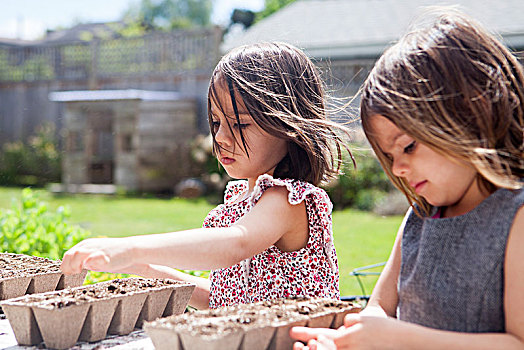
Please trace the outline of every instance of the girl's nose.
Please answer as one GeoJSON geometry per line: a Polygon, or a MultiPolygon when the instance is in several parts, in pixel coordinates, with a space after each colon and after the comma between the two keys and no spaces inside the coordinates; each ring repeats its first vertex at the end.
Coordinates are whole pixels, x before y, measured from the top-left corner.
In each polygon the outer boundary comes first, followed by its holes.
{"type": "Polygon", "coordinates": [[[227,147],[231,147],[232,143],[232,140],[231,133],[227,124],[225,126],[224,123],[220,123],[217,130],[216,131],[215,136],[215,140],[219,146],[223,148],[230,149],[227,147]]]}
{"type": "Polygon", "coordinates": [[[407,163],[401,159],[400,160],[394,159],[392,165],[391,170],[394,175],[398,177],[404,177],[408,174],[409,170],[409,167],[407,163]]]}

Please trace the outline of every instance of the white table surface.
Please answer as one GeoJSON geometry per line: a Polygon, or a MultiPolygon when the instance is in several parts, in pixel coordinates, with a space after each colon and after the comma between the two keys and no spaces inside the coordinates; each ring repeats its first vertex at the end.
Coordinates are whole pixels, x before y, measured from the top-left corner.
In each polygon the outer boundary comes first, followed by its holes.
{"type": "MultiPolygon", "coordinates": [[[[151,340],[143,330],[137,330],[128,335],[122,336],[109,336],[105,339],[100,341],[91,343],[84,342],[80,342],[70,349],[84,350],[91,349],[134,350],[153,350],[154,348],[151,340]]],[[[8,320],[4,318],[4,315],[0,315],[0,349],[17,350],[40,349],[46,348],[43,343],[36,346],[20,346],[18,345],[8,320]]]]}

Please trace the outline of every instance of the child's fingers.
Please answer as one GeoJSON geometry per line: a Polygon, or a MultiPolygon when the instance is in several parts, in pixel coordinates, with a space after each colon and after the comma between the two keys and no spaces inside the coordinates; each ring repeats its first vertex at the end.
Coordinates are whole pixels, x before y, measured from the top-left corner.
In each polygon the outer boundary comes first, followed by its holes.
{"type": "Polygon", "coordinates": [[[73,274],[80,273],[82,269],[83,263],[84,258],[86,257],[86,253],[84,253],[77,249],[74,248],[69,251],[65,253],[60,268],[63,273],[68,274],[73,274]]]}
{"type": "Polygon", "coordinates": [[[317,343],[316,339],[310,339],[312,340],[308,341],[307,348],[309,350],[317,350],[317,343]]]}
{"type": "Polygon", "coordinates": [[[317,340],[314,345],[316,345],[314,349],[310,346],[310,350],[335,350],[338,348],[337,347],[332,339],[325,336],[321,334],[322,335],[319,335],[317,340]]]}
{"type": "Polygon", "coordinates": [[[295,342],[293,345],[293,350],[309,350],[308,347],[306,347],[303,343],[299,342],[295,342]]]}
{"type": "Polygon", "coordinates": [[[107,266],[110,262],[110,260],[108,256],[104,253],[100,251],[90,254],[83,262],[82,266],[87,269],[96,271],[107,270],[107,266]]]}
{"type": "Polygon", "coordinates": [[[312,339],[317,339],[320,334],[328,338],[332,338],[336,336],[337,331],[333,329],[321,328],[297,327],[292,327],[289,332],[290,336],[294,339],[299,340],[306,342],[312,339]]]}
{"type": "Polygon", "coordinates": [[[360,322],[361,321],[361,317],[360,314],[356,313],[349,313],[351,314],[347,314],[344,319],[344,327],[349,327],[354,325],[360,322]]]}

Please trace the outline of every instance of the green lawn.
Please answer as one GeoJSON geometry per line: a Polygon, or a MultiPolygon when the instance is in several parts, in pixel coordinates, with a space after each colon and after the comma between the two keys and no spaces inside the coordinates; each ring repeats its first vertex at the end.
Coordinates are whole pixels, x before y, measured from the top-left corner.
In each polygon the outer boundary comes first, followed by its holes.
{"type": "MultiPolygon", "coordinates": [[[[71,209],[71,221],[91,231],[94,236],[121,236],[165,232],[200,227],[204,217],[213,206],[202,199],[196,200],[117,197],[88,195],[66,196],[55,196],[43,190],[38,190],[39,198],[48,203],[53,210],[59,206],[66,205],[71,209]]],[[[348,275],[352,269],[386,260],[391,249],[396,232],[402,218],[398,217],[383,218],[364,212],[349,209],[333,213],[333,226],[340,269],[341,295],[358,295],[362,294],[356,278],[348,275]]],[[[0,188],[0,208],[10,208],[12,201],[20,198],[21,189],[13,188],[0,188]]],[[[370,293],[376,280],[374,276],[363,277],[366,292],[370,293]]]]}

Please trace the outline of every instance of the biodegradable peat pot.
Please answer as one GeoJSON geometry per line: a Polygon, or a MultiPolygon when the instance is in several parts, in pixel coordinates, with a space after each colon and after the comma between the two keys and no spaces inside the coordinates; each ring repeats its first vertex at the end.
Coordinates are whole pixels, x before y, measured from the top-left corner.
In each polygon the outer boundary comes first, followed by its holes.
{"type": "Polygon", "coordinates": [[[361,310],[350,303],[327,299],[318,299],[296,298],[294,299],[279,299],[248,304],[244,304],[212,310],[204,310],[186,313],[181,315],[168,317],[145,323],[144,328],[157,349],[195,350],[212,349],[240,349],[244,350],[291,349],[294,342],[289,335],[290,327],[311,325],[315,327],[329,327],[334,324],[336,314],[344,315],[351,310],[361,310]]]}
{"type": "Polygon", "coordinates": [[[90,306],[88,303],[71,305],[67,307],[56,308],[32,307],[32,309],[46,347],[57,349],[65,349],[71,347],[76,344],[83,327],[90,306]]]}
{"type": "Polygon", "coordinates": [[[190,284],[182,284],[174,289],[170,297],[163,314],[161,315],[164,317],[181,314],[185,311],[196,285],[190,284]]]}
{"type": "Polygon", "coordinates": [[[167,328],[161,328],[149,327],[147,322],[144,325],[144,329],[146,329],[156,350],[179,350],[183,349],[178,334],[171,329],[167,328]]]}
{"type": "Polygon", "coordinates": [[[31,309],[24,305],[3,305],[3,309],[9,320],[18,344],[23,345],[28,345],[39,344],[43,340],[38,327],[33,313],[31,309]]]}
{"type": "MultiPolygon", "coordinates": [[[[43,273],[35,275],[32,279],[27,289],[26,294],[30,294],[41,293],[56,290],[59,282],[63,274],[59,272],[53,272],[49,273],[43,273]]],[[[78,280],[74,286],[78,286],[82,285],[85,277],[85,273],[81,273],[76,275],[78,280]]]]}
{"type": "Polygon", "coordinates": [[[258,328],[249,328],[245,329],[244,337],[242,343],[240,347],[241,350],[262,349],[266,349],[269,345],[273,338],[276,330],[274,326],[269,325],[264,327],[258,328]]]}
{"type": "Polygon", "coordinates": [[[177,287],[192,291],[196,285],[172,280],[131,278],[98,283],[90,285],[51,292],[28,295],[5,301],[1,303],[5,310],[19,344],[30,345],[37,345],[43,340],[47,347],[62,349],[73,346],[78,340],[91,342],[103,339],[109,334],[127,334],[134,330],[140,315],[143,321],[148,321],[161,316],[166,312],[165,308],[177,287]],[[149,300],[146,307],[145,300],[149,300]]]}
{"type": "Polygon", "coordinates": [[[60,290],[73,287],[81,286],[83,283],[87,274],[87,270],[82,270],[82,272],[78,274],[68,275],[63,274],[59,280],[58,284],[57,285],[56,290],[60,290]]]}
{"type": "Polygon", "coordinates": [[[41,293],[69,287],[74,287],[82,285],[86,276],[87,270],[83,270],[78,274],[67,276],[63,275],[60,269],[60,261],[50,260],[50,259],[20,254],[4,253],[0,253],[0,301],[21,296],[27,294],[41,293]]]}
{"type": "Polygon", "coordinates": [[[28,276],[22,276],[20,277],[7,278],[0,280],[0,300],[4,300],[20,296],[26,294],[28,287],[31,282],[32,278],[28,276]]]}
{"type": "Polygon", "coordinates": [[[292,349],[293,345],[295,341],[290,337],[289,332],[292,327],[299,326],[305,326],[307,322],[307,319],[300,319],[302,320],[288,321],[283,321],[282,324],[278,325],[274,335],[268,348],[268,349],[273,350],[288,349],[292,349]]]}
{"type": "Polygon", "coordinates": [[[147,293],[137,293],[135,294],[131,294],[119,301],[108,331],[109,334],[124,335],[132,332],[134,328],[145,301],[147,297],[147,293]]]}
{"type": "Polygon", "coordinates": [[[347,314],[352,313],[358,313],[361,311],[361,307],[357,305],[353,306],[348,306],[344,308],[341,308],[336,311],[335,312],[333,321],[330,328],[337,329],[342,326],[344,325],[344,319],[347,314]]]}
{"type": "Polygon", "coordinates": [[[171,289],[159,289],[150,292],[146,299],[136,322],[136,326],[141,328],[145,320],[146,321],[152,321],[162,316],[170,298],[173,293],[171,289]]]}
{"type": "Polygon", "coordinates": [[[332,312],[327,312],[323,313],[317,314],[308,319],[306,326],[312,328],[330,328],[333,323],[334,318],[335,314],[332,312]]]}
{"type": "Polygon", "coordinates": [[[180,333],[179,336],[183,349],[200,349],[213,350],[234,349],[238,349],[243,339],[243,332],[240,330],[234,331],[232,330],[228,332],[200,335],[189,333],[180,333]]]}
{"type": "Polygon", "coordinates": [[[94,342],[105,338],[114,315],[116,306],[119,301],[117,298],[102,300],[92,304],[83,326],[82,331],[79,337],[80,341],[94,342]]]}

